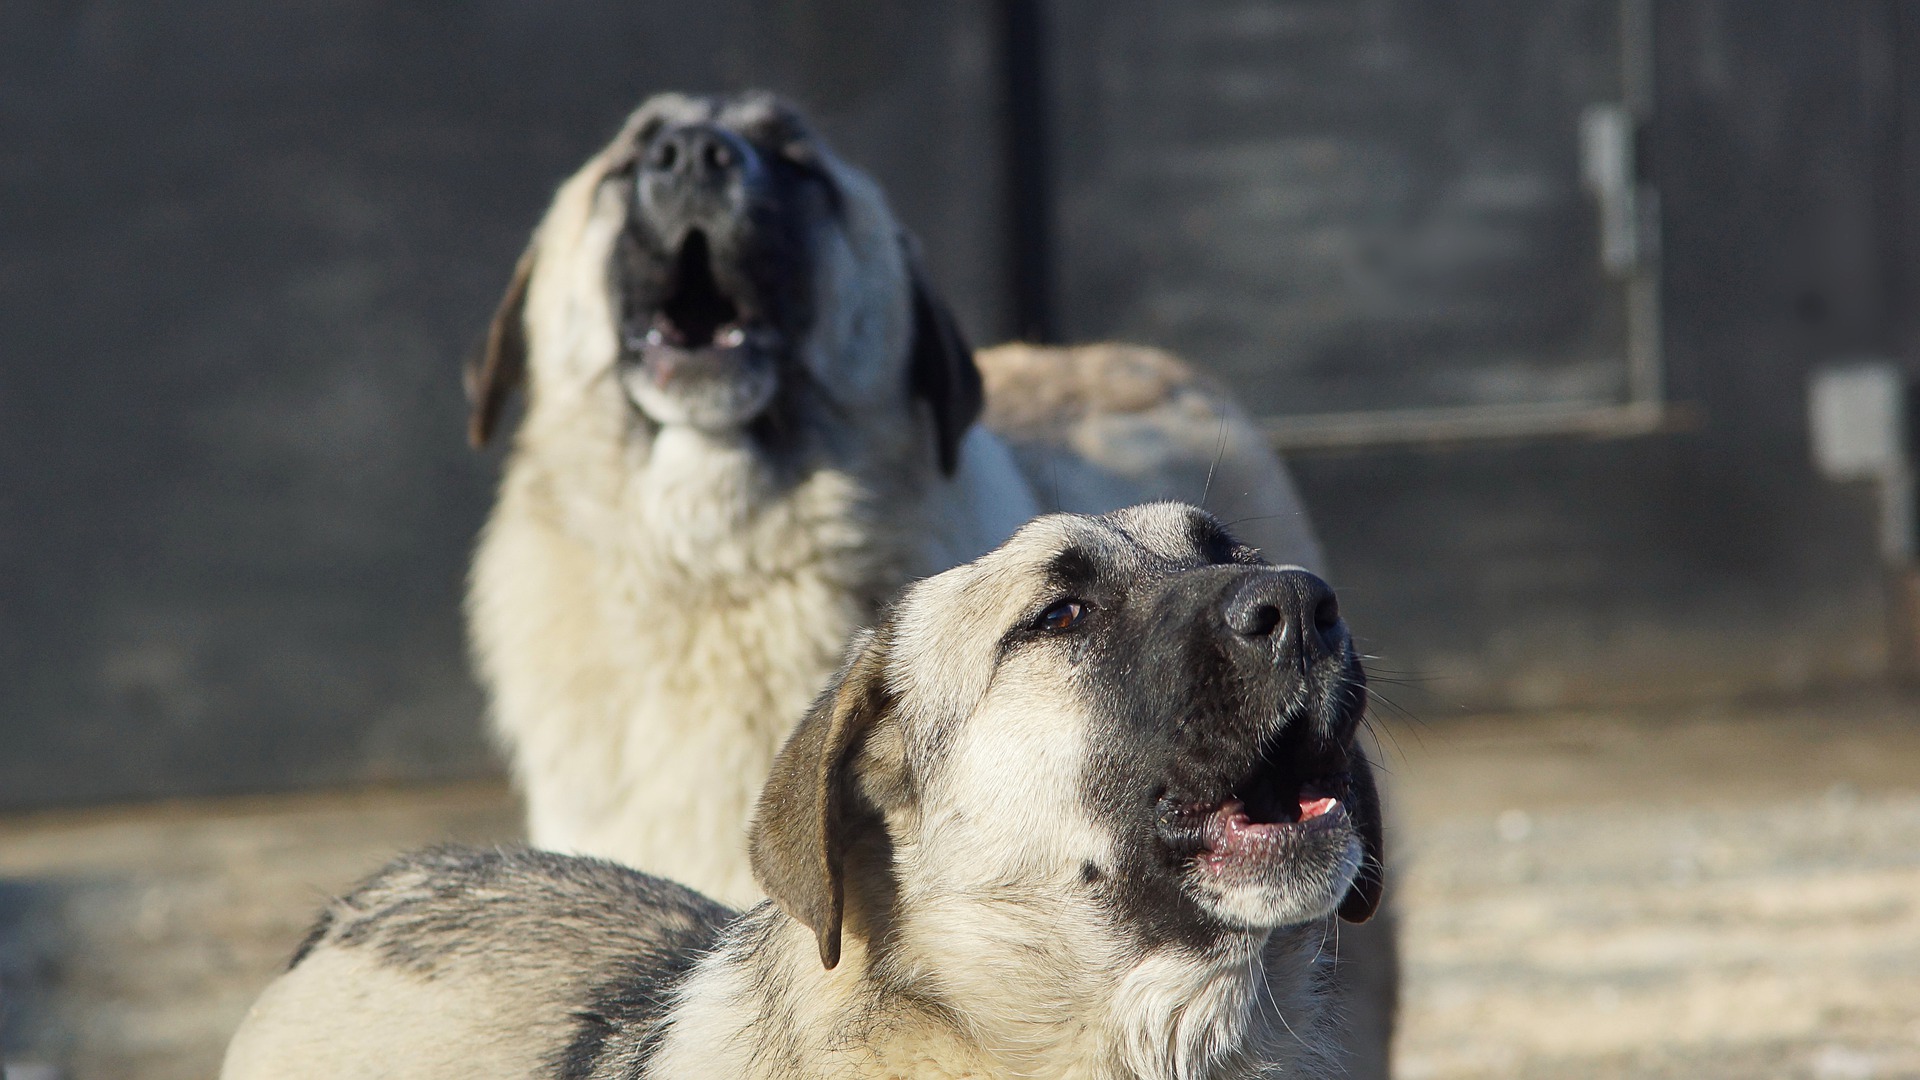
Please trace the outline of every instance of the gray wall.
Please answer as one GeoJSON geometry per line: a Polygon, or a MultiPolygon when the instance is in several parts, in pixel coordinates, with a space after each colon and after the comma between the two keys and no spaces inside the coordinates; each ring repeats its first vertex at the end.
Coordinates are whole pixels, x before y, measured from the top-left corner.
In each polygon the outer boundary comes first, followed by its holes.
{"type": "Polygon", "coordinates": [[[979,11],[942,4],[499,2],[399,6],[374,0],[22,3],[0,5],[0,741],[0,805],[465,773],[494,768],[465,661],[457,610],[468,551],[486,507],[497,464],[464,448],[459,361],[477,341],[518,250],[553,188],[653,90],[769,85],[800,98],[844,150],[878,173],[933,252],[933,270],[975,326],[994,325],[991,218],[991,44],[979,11]]]}
{"type": "Polygon", "coordinates": [[[1824,482],[1810,468],[1804,401],[1805,375],[1816,364],[1867,353],[1896,357],[1914,371],[1913,234],[1920,179],[1910,157],[1920,105],[1914,16],[1891,3],[1728,2],[1658,5],[1658,96],[1648,156],[1664,202],[1667,394],[1697,410],[1698,427],[1682,434],[1617,442],[1492,446],[1448,453],[1315,459],[1301,464],[1342,575],[1364,587],[1352,604],[1379,627],[1378,648],[1403,668],[1449,675],[1433,689],[1434,705],[1648,699],[1808,690],[1882,676],[1886,659],[1885,604],[1873,536],[1875,508],[1867,489],[1824,482]]]}
{"type": "Polygon", "coordinates": [[[1584,106],[1621,99],[1620,0],[1327,3],[1273,3],[1266,0],[1055,0],[1063,322],[1068,336],[1158,340],[1206,361],[1258,412],[1280,415],[1423,407],[1617,399],[1625,394],[1623,290],[1602,275],[1593,201],[1580,184],[1576,136],[1584,106]]]}
{"type": "MultiPolygon", "coordinates": [[[[25,0],[0,6],[0,805],[474,773],[490,768],[456,615],[462,575],[497,464],[463,449],[457,373],[550,189],[652,89],[768,85],[799,98],[847,155],[882,178],[975,336],[992,340],[1011,324],[1002,269],[996,3],[560,2],[68,4],[25,0]]],[[[1455,707],[1790,690],[1876,676],[1884,647],[1867,493],[1821,483],[1807,467],[1801,386],[1809,365],[1852,352],[1911,355],[1919,52],[1894,0],[1705,0],[1658,6],[1658,100],[1647,150],[1665,202],[1668,391],[1702,418],[1693,431],[1615,442],[1547,442],[1309,455],[1296,462],[1353,621],[1391,672],[1436,679],[1386,693],[1435,718],[1455,707]]],[[[1571,177],[1571,114],[1615,88],[1612,6],[1601,1],[1056,3],[1048,13],[1059,323],[1074,336],[1122,334],[1175,346],[1222,373],[1254,404],[1276,411],[1608,393],[1619,306],[1593,268],[1591,215],[1571,177]]]]}

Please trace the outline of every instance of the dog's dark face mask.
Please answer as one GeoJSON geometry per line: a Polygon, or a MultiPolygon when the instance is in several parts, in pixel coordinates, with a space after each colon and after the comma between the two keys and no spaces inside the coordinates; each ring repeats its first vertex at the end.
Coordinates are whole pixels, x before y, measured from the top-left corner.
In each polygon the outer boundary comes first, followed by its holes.
{"type": "Polygon", "coordinates": [[[1053,516],[1029,524],[997,552],[912,587],[878,629],[857,642],[841,675],[783,749],[763,796],[753,846],[756,871],[772,898],[819,933],[828,964],[836,954],[843,898],[870,926],[883,923],[870,886],[903,862],[914,867],[898,888],[949,897],[985,898],[1004,909],[1037,903],[1088,910],[1147,950],[1171,944],[1205,950],[1339,914],[1356,922],[1372,917],[1381,897],[1381,818],[1368,763],[1356,739],[1365,703],[1364,678],[1329,587],[1304,570],[1271,566],[1199,509],[1161,503],[1098,517],[1053,516]],[[883,817],[907,831],[885,837],[907,856],[861,856],[883,817]]]}
{"type": "Polygon", "coordinates": [[[1116,868],[1103,880],[1113,903],[1149,942],[1176,939],[1203,946],[1223,931],[1252,930],[1314,921],[1336,910],[1352,922],[1371,918],[1381,895],[1382,841],[1380,810],[1369,763],[1357,738],[1366,703],[1365,677],[1331,588],[1306,570],[1274,567],[1197,511],[1184,521],[1193,555],[1150,573],[1123,573],[1065,551],[1058,564],[1058,590],[1091,605],[1073,676],[1088,694],[1104,688],[1084,781],[1086,797],[1118,837],[1116,868]]]}
{"type": "Polygon", "coordinates": [[[612,372],[644,432],[678,425],[722,436],[749,435],[770,451],[786,451],[834,424],[858,424],[882,409],[891,420],[929,415],[936,461],[949,474],[957,467],[959,441],[982,407],[980,378],[956,322],[925,282],[911,239],[895,223],[873,182],[833,156],[793,110],[769,95],[753,93],[712,99],[662,94],[640,107],[611,145],[591,162],[595,219],[585,233],[610,226],[612,243],[579,239],[580,250],[605,251],[603,281],[579,273],[564,245],[537,241],[522,259],[468,383],[474,404],[470,435],[483,444],[497,424],[507,394],[526,376],[529,349],[566,350],[587,339],[617,341],[612,372]],[[548,297],[542,340],[530,342],[524,315],[532,292],[548,297]],[[566,290],[605,288],[605,296],[572,305],[544,276],[559,275],[566,290]],[[563,320],[603,310],[614,327],[575,328],[563,320]]]}
{"type": "Polygon", "coordinates": [[[798,354],[815,320],[813,282],[823,231],[833,227],[839,210],[837,190],[795,115],[768,102],[750,109],[705,100],[654,118],[633,131],[628,159],[609,177],[630,210],[608,273],[619,311],[619,378],[632,403],[654,421],[722,432],[751,424],[768,411],[781,389],[804,375],[798,354]]]}

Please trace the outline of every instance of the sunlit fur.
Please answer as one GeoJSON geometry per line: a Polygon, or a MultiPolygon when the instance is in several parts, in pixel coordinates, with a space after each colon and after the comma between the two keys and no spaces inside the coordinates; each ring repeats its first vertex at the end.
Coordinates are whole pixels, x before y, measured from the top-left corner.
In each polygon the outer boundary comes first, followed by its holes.
{"type": "MultiPolygon", "coordinates": [[[[528,808],[530,837],[542,847],[616,857],[740,902],[757,895],[744,859],[743,831],[773,751],[832,667],[847,633],[908,577],[962,561],[996,543],[1036,509],[1006,450],[982,431],[963,443],[959,474],[941,479],[903,388],[909,301],[897,229],[870,181],[826,158],[848,196],[842,225],[819,249],[817,321],[804,350],[806,364],[849,422],[829,454],[794,482],[743,433],[643,424],[613,375],[618,342],[605,267],[628,210],[603,177],[621,144],[618,140],[564,185],[537,233],[525,318],[529,341],[530,401],[474,566],[469,612],[476,657],[528,808]]],[[[652,109],[682,108],[673,98],[652,109]]]]}
{"type": "Polygon", "coordinates": [[[740,118],[781,106],[751,95],[721,105],[667,94],[644,105],[612,141],[563,184],[534,237],[525,309],[530,396],[474,566],[467,610],[477,666],[527,807],[530,838],[541,847],[607,856],[690,884],[739,904],[757,898],[741,841],[755,795],[778,743],[831,671],[842,641],[907,580],[957,564],[994,546],[1035,513],[1057,508],[1096,512],[1152,498],[1202,499],[1277,559],[1317,566],[1319,554],[1284,469],[1241,413],[1179,361],[1161,352],[1111,344],[1060,350],[1011,345],[979,354],[988,394],[986,422],[967,433],[952,477],[936,468],[927,416],[905,389],[911,322],[909,276],[901,230],[875,183],[815,139],[810,150],[839,193],[839,215],[811,224],[815,323],[801,344],[814,421],[832,436],[809,444],[807,460],[774,459],[745,431],[705,431],[643,415],[616,376],[619,313],[607,270],[632,202],[614,175],[651,119],[740,118]]]}
{"type": "Polygon", "coordinates": [[[997,642],[1045,592],[1036,570],[1050,553],[1071,542],[1146,546],[1146,558],[1192,559],[1184,508],[1167,506],[1131,511],[1126,541],[1076,518],[1043,518],[988,557],[910,588],[886,624],[891,712],[862,759],[865,769],[893,779],[880,783],[897,897],[882,942],[851,941],[839,967],[825,972],[813,960],[813,938],[793,927],[782,927],[780,950],[722,948],[685,989],[689,1017],[675,1017],[652,1075],[693,1077],[704,1069],[750,1075],[766,1053],[757,1032],[775,1016],[796,1032],[794,1075],[1104,1077],[1180,1080],[1241,1075],[1339,1075],[1322,924],[1351,879],[1300,885],[1319,892],[1297,924],[1223,933],[1205,953],[1171,942],[1142,951],[1117,923],[1117,913],[1080,878],[1083,866],[1111,867],[1114,836],[1086,805],[1078,783],[1093,733],[1088,716],[1106,705],[1077,695],[1054,654],[1039,650],[998,658],[997,642]],[[745,995],[758,1008],[715,1007],[745,995]],[[741,1047],[739,1056],[713,1059],[715,1047],[741,1047]]]}
{"type": "MultiPolygon", "coordinates": [[[[224,1080],[302,1080],[373,1074],[468,1080],[545,1075],[594,1080],[877,1080],[978,1077],[1180,1080],[1339,1076],[1336,1013],[1320,919],[1339,902],[1344,882],[1322,883],[1312,918],[1301,924],[1226,925],[1196,906],[1175,917],[1194,933],[1148,929],[1092,880],[1115,869],[1125,821],[1092,806],[1087,785],[1103,718],[1128,715],[1129,677],[1086,693],[1069,673],[1071,653],[1051,646],[1008,649],[1003,643],[1051,599],[1046,567],[1065,544],[1095,552],[1121,593],[1143,592],[1197,564],[1189,508],[1163,504],[1104,519],[1044,517],[986,557],[912,586],[879,629],[855,638],[852,662],[806,723],[819,724],[848,692],[874,709],[846,750],[797,738],[799,789],[770,788],[756,830],[780,830],[820,809],[805,796],[819,782],[850,793],[861,808],[826,818],[827,833],[865,854],[848,856],[846,929],[837,964],[824,966],[815,931],[771,900],[734,919],[686,891],[604,863],[549,855],[439,852],[402,860],[335,905],[294,965],[257,1003],[229,1051],[224,1080]]],[[[1254,695],[1241,705],[1248,717],[1266,717],[1272,702],[1254,695]]],[[[1145,871],[1180,878],[1192,869],[1173,864],[1145,871]]],[[[1204,631],[1216,609],[1201,607],[1193,624],[1204,631]]]]}

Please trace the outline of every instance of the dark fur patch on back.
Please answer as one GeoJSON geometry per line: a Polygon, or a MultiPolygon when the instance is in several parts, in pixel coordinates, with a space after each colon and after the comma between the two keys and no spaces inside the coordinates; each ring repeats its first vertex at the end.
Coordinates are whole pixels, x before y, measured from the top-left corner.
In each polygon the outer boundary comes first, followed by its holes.
{"type": "Polygon", "coordinates": [[[637,950],[650,953],[695,938],[704,940],[733,914],[729,909],[678,885],[606,861],[535,851],[485,851],[439,847],[397,860],[343,898],[334,910],[328,939],[342,946],[378,948],[385,962],[429,976],[449,960],[487,955],[502,941],[512,941],[516,951],[567,953],[590,941],[602,956],[637,950]]]}
{"type": "Polygon", "coordinates": [[[743,964],[754,973],[751,992],[730,1002],[731,1006],[756,1015],[750,1026],[755,1040],[751,1050],[754,1075],[798,1076],[804,1071],[800,1031],[790,1010],[793,991],[782,965],[775,960],[781,953],[780,932],[791,923],[771,902],[764,902],[730,924],[702,950],[690,950],[651,970],[627,972],[594,992],[591,1006],[579,1013],[575,1037],[554,1069],[559,1080],[641,1080],[671,1027],[667,1014],[679,984],[703,955],[720,952],[743,964]]]}
{"type": "Polygon", "coordinates": [[[557,1062],[557,1080],[586,1080],[607,1075],[601,1070],[610,1041],[624,1034],[626,1043],[617,1062],[620,1077],[640,1077],[664,1035],[664,1019],[675,987],[702,954],[694,950],[685,950],[657,958],[626,957],[615,977],[592,991],[588,1005],[576,1013],[575,1034],[557,1062]]]}
{"type": "Polygon", "coordinates": [[[331,910],[323,911],[293,953],[286,966],[286,970],[290,971],[299,965],[327,935],[333,925],[333,915],[331,910]]]}
{"type": "Polygon", "coordinates": [[[294,963],[319,947],[371,949],[384,963],[430,980],[445,974],[465,979],[475,969],[502,972],[551,994],[549,1005],[573,1031],[565,1043],[552,1048],[550,1075],[570,1080],[606,1075],[607,1055],[618,1050],[617,1065],[649,1055],[674,985],[712,944],[735,912],[684,887],[609,862],[538,851],[438,848],[397,859],[336,902],[303,943],[294,963]]]}

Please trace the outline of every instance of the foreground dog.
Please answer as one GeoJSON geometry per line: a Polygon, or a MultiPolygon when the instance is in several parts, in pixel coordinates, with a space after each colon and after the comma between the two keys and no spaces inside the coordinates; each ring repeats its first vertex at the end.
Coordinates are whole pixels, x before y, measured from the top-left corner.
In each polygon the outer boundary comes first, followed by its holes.
{"type": "Polygon", "coordinates": [[[1355,738],[1365,699],[1364,678],[1329,589],[1306,571],[1271,567],[1200,511],[1164,503],[1103,517],[1044,517],[983,558],[912,586],[874,631],[857,636],[837,677],[780,752],[760,800],[751,845],[754,872],[772,900],[738,917],[682,888],[601,862],[539,853],[435,853],[399,861],[335,905],[234,1037],[223,1074],[229,1080],[378,1076],[489,1078],[1111,1077],[1176,1078],[1336,1075],[1327,1003],[1324,918],[1367,919],[1381,898],[1380,825],[1369,766],[1355,738]]]}

